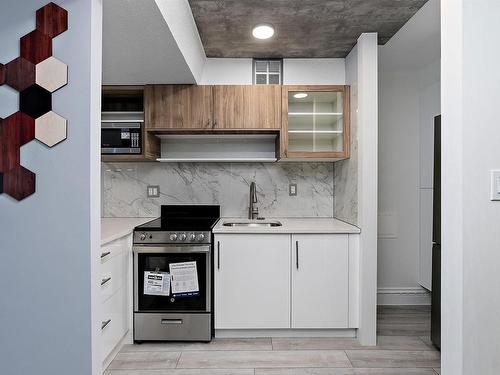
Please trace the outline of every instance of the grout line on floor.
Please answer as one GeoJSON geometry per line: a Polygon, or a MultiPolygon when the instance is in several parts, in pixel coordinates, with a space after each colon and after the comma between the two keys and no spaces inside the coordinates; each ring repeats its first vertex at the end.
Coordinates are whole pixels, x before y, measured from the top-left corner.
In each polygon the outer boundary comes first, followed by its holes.
{"type": "Polygon", "coordinates": [[[345,352],[346,357],[348,360],[352,368],[354,368],[354,366],[351,360],[348,355],[347,350],[344,350],[344,354],[345,352]]]}
{"type": "Polygon", "coordinates": [[[179,355],[176,362],[175,368],[178,368],[178,365],[180,361],[180,359],[183,353],[183,351],[180,351],[179,355]]]}

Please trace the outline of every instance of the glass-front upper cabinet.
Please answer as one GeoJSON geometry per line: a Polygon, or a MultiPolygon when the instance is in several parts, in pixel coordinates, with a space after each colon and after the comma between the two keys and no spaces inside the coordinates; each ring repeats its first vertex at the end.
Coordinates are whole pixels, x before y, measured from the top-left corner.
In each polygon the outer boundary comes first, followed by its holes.
{"type": "Polygon", "coordinates": [[[349,86],[282,86],[282,102],[283,106],[281,144],[281,156],[285,159],[322,159],[341,160],[349,157],[349,86]]]}

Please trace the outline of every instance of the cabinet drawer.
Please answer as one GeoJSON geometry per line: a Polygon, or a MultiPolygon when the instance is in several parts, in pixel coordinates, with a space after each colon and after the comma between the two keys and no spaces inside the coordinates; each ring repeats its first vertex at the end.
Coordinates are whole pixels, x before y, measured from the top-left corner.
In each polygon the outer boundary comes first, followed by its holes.
{"type": "Polygon", "coordinates": [[[125,286],[126,282],[128,267],[128,253],[122,251],[121,253],[113,257],[101,265],[101,292],[102,302],[104,302],[117,292],[121,288],[125,286]]]}
{"type": "Polygon", "coordinates": [[[114,257],[131,248],[131,235],[123,237],[109,243],[101,247],[101,263],[103,264],[105,263],[114,257]]]}
{"type": "Polygon", "coordinates": [[[116,346],[125,334],[127,333],[128,329],[126,313],[127,309],[126,288],[123,287],[103,304],[102,315],[102,332],[101,330],[102,338],[102,360],[103,362],[106,358],[116,346]]]}
{"type": "Polygon", "coordinates": [[[126,248],[123,246],[103,246],[105,247],[101,247],[101,264],[104,264],[110,261],[112,258],[117,256],[124,252],[126,248]]]}
{"type": "Polygon", "coordinates": [[[134,340],[140,341],[143,340],[163,340],[166,336],[170,340],[211,341],[211,331],[210,329],[211,317],[210,313],[188,314],[174,314],[152,313],[134,313],[134,340]]]}

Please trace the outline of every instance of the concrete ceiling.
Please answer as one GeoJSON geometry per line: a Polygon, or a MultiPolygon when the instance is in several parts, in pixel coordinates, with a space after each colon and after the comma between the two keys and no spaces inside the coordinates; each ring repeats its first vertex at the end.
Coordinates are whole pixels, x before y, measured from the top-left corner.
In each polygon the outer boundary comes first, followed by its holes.
{"type": "MultiPolygon", "coordinates": [[[[155,83],[195,83],[196,79],[171,28],[167,23],[160,8],[155,0],[103,0],[103,84],[112,85],[112,84],[129,85],[155,83]]],[[[175,5],[174,0],[167,0],[175,5]]]]}
{"type": "Polygon", "coordinates": [[[358,37],[364,32],[379,32],[379,44],[385,44],[428,0],[189,0],[195,21],[199,31],[207,57],[277,57],[300,58],[345,57],[355,44],[358,37]],[[263,41],[252,38],[251,29],[258,23],[270,23],[275,26],[276,33],[272,39],[263,41]]]}

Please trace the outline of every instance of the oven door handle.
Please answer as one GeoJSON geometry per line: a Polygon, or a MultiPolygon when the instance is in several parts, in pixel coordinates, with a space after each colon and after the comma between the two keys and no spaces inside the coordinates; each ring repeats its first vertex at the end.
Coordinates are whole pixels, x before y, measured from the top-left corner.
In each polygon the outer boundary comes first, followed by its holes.
{"type": "Polygon", "coordinates": [[[133,252],[136,253],[209,253],[211,248],[209,244],[205,244],[197,246],[180,246],[176,245],[172,246],[154,246],[142,245],[138,246],[138,245],[133,246],[133,252]]]}
{"type": "Polygon", "coordinates": [[[161,322],[161,324],[183,324],[183,320],[181,319],[162,319],[161,322]]]}

